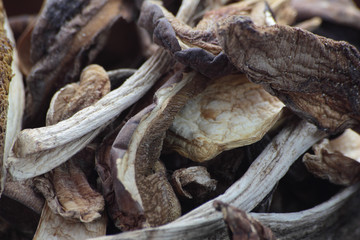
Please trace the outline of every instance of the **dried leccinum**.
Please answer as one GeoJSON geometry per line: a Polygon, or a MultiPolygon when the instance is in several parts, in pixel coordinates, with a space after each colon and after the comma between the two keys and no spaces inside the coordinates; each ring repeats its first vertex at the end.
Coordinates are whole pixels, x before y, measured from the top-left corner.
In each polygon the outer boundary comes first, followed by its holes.
{"type": "Polygon", "coordinates": [[[234,16],[228,18],[218,25],[218,38],[226,54],[238,69],[244,72],[250,80],[263,86],[268,92],[282,100],[291,110],[307,120],[314,123],[322,129],[334,133],[359,124],[360,116],[360,101],[359,94],[360,88],[358,82],[360,75],[360,54],[355,47],[345,42],[337,41],[318,36],[304,30],[284,25],[264,26],[256,26],[248,17],[234,16]]]}

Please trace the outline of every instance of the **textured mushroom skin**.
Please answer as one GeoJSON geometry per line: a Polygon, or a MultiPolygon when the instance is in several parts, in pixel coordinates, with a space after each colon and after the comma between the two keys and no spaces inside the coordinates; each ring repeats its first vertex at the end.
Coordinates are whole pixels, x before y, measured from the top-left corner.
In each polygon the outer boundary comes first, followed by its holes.
{"type": "Polygon", "coordinates": [[[299,115],[321,128],[330,132],[338,132],[359,123],[360,115],[360,54],[355,47],[345,42],[333,40],[321,37],[301,29],[288,26],[276,25],[267,27],[254,25],[250,19],[245,17],[231,17],[218,25],[218,38],[225,52],[238,69],[245,72],[251,81],[263,85],[267,91],[276,96],[281,100],[291,109],[299,115]]]}
{"type": "Polygon", "coordinates": [[[5,149],[6,129],[8,119],[7,118],[8,114],[9,102],[8,102],[10,82],[13,76],[11,66],[12,60],[13,48],[11,44],[9,39],[7,38],[6,31],[4,27],[5,21],[5,15],[4,15],[2,2],[0,2],[0,67],[1,71],[0,82],[0,180],[1,186],[0,192],[0,196],[3,189],[5,180],[6,169],[4,167],[5,161],[7,157],[5,153],[5,149]]]}
{"type": "Polygon", "coordinates": [[[153,36],[155,43],[163,47],[173,53],[177,61],[189,66],[199,72],[208,77],[213,78],[237,71],[235,67],[230,63],[226,55],[220,52],[220,47],[216,44],[215,31],[207,30],[197,31],[182,23],[165,10],[156,4],[149,2],[144,2],[139,20],[139,25],[147,29],[153,36]],[[191,41],[187,36],[187,40],[191,42],[195,47],[182,50],[178,39],[177,39],[179,31],[183,31],[183,39],[185,39],[185,35],[196,35],[191,41]],[[200,41],[199,46],[209,48],[205,50],[198,47],[193,43],[200,41]],[[205,39],[212,42],[208,44],[205,39]]]}
{"type": "Polygon", "coordinates": [[[201,93],[196,97],[188,101],[182,110],[176,116],[168,132],[165,140],[167,147],[175,150],[182,155],[193,160],[200,162],[211,159],[223,151],[250,144],[260,140],[269,129],[274,125],[281,115],[283,103],[275,97],[266,92],[262,87],[249,81],[244,74],[230,75],[216,79],[201,93]]]}

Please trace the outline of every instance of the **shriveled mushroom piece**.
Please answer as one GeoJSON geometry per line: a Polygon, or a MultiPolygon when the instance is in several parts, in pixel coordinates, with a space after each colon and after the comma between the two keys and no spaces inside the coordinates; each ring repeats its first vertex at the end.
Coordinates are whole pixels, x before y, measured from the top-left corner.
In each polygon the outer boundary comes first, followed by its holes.
{"type": "Polygon", "coordinates": [[[217,210],[222,212],[224,216],[224,219],[231,230],[233,234],[233,240],[248,240],[252,239],[265,240],[276,240],[275,235],[272,233],[271,229],[265,226],[260,222],[243,211],[220,201],[215,201],[214,206],[217,210]]]}
{"type": "MultiPolygon", "coordinates": [[[[90,152],[89,151],[82,155],[81,152],[72,158],[67,162],[54,169],[50,172],[42,176],[35,179],[35,185],[47,200],[48,206],[53,212],[60,215],[65,218],[80,220],[82,222],[91,222],[101,216],[101,213],[104,209],[104,200],[102,196],[91,188],[82,169],[75,162],[75,160],[81,161],[85,161],[85,156],[90,156],[90,161],[94,159],[94,151],[90,152]]],[[[110,91],[110,82],[106,72],[103,68],[97,65],[90,65],[82,71],[80,82],[67,85],[56,93],[53,98],[50,105],[47,116],[47,125],[54,124],[69,117],[81,109],[93,104],[105,95],[110,91]]]]}
{"type": "Polygon", "coordinates": [[[238,69],[246,73],[250,80],[263,86],[267,91],[276,96],[297,114],[321,128],[333,133],[338,132],[355,125],[359,124],[360,116],[360,99],[359,95],[360,87],[358,83],[360,72],[360,54],[355,47],[345,42],[333,40],[321,37],[301,29],[283,25],[265,26],[256,26],[249,18],[241,17],[230,17],[218,25],[218,38],[225,52],[238,69]]]}
{"type": "Polygon", "coordinates": [[[195,161],[203,161],[211,159],[223,151],[246,145],[251,144],[261,139],[277,121],[281,115],[283,104],[282,102],[268,93],[259,85],[249,82],[245,75],[229,75],[217,79],[195,98],[190,100],[177,115],[167,134],[166,141],[166,146],[177,151],[182,155],[195,161]]]}
{"type": "MultiPolygon", "coordinates": [[[[142,7],[139,24],[148,30],[153,36],[155,42],[166,49],[170,50],[178,61],[193,68],[206,76],[211,77],[223,76],[236,70],[224,54],[216,36],[216,23],[225,16],[238,15],[250,16],[260,25],[269,25],[274,24],[274,20],[269,5],[263,1],[255,0],[249,0],[231,4],[206,13],[201,21],[193,28],[180,21],[165,9],[154,1],[145,2],[142,7]]],[[[280,1],[271,1],[276,5],[280,1]]],[[[284,5],[278,4],[278,9],[284,5]]]]}
{"type": "Polygon", "coordinates": [[[17,58],[17,54],[14,48],[14,39],[4,10],[2,1],[0,1],[0,60],[1,77],[0,80],[0,197],[4,188],[6,177],[6,170],[7,160],[15,138],[21,129],[21,126],[24,108],[24,88],[22,80],[22,76],[17,66],[18,63],[17,58]]]}
{"type": "Polygon", "coordinates": [[[175,171],[172,175],[172,184],[177,193],[190,199],[195,198],[202,198],[211,192],[213,192],[216,188],[217,181],[211,178],[205,167],[199,166],[194,166],[192,167],[179,169],[175,171]]]}
{"type": "Polygon", "coordinates": [[[114,22],[121,17],[127,20],[133,19],[135,15],[135,8],[134,4],[121,0],[102,0],[78,1],[60,0],[62,1],[46,0],[32,32],[31,48],[30,51],[31,55],[31,59],[34,64],[26,80],[29,91],[27,98],[27,105],[25,117],[25,126],[39,126],[44,123],[45,117],[45,113],[51,97],[56,90],[68,83],[76,80],[82,68],[91,62],[104,45],[106,34],[114,22]]]}
{"type": "Polygon", "coordinates": [[[315,175],[321,178],[327,179],[333,183],[343,185],[349,185],[354,183],[360,181],[360,135],[350,129],[347,129],[342,135],[337,138],[332,140],[324,139],[319,143],[313,146],[314,154],[304,154],[303,161],[308,170],[315,175]]]}
{"type": "Polygon", "coordinates": [[[340,24],[351,26],[359,29],[360,27],[359,20],[360,22],[360,10],[352,0],[319,0],[315,1],[307,0],[292,0],[291,3],[298,13],[298,18],[302,19],[307,18],[318,16],[325,20],[334,22],[340,24]]]}
{"type": "Polygon", "coordinates": [[[110,154],[110,163],[111,165],[113,193],[109,192],[105,198],[115,202],[117,207],[111,213],[116,226],[123,230],[135,229],[144,227],[161,225],[174,220],[181,215],[180,205],[172,188],[166,177],[165,168],[159,160],[163,141],[166,131],[171,124],[175,115],[181,108],[189,98],[203,89],[208,79],[200,75],[193,72],[184,75],[180,72],[176,72],[155,94],[154,103],[145,108],[129,120],[120,131],[113,144],[110,154]]]}
{"type": "Polygon", "coordinates": [[[51,239],[75,240],[82,239],[94,238],[95,237],[104,236],[106,232],[106,216],[104,216],[100,219],[92,223],[70,222],[60,216],[53,214],[49,207],[45,203],[42,213],[38,228],[33,238],[34,240],[51,239]]]}

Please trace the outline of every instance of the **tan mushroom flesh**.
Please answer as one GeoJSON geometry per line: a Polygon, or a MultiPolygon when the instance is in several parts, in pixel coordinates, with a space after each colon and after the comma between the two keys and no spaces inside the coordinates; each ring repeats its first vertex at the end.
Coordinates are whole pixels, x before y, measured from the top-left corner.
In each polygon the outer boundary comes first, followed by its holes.
{"type": "Polygon", "coordinates": [[[187,102],[184,108],[178,114],[168,132],[166,139],[166,145],[175,150],[184,156],[199,162],[211,159],[223,151],[250,144],[260,140],[279,118],[284,104],[276,98],[267,93],[261,86],[249,82],[245,75],[228,75],[228,76],[217,79],[200,94],[195,98],[187,102]]]}

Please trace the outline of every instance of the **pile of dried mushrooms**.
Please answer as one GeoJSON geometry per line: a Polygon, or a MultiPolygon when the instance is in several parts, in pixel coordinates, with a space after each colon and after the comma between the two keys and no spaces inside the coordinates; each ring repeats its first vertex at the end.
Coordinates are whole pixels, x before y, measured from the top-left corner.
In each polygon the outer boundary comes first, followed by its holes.
{"type": "Polygon", "coordinates": [[[360,2],[348,0],[238,0],[55,0],[33,1],[31,8],[21,1],[3,0],[0,6],[0,239],[91,239],[104,240],[137,239],[352,239],[360,237],[357,224],[360,219],[359,204],[360,190],[360,2]]]}

